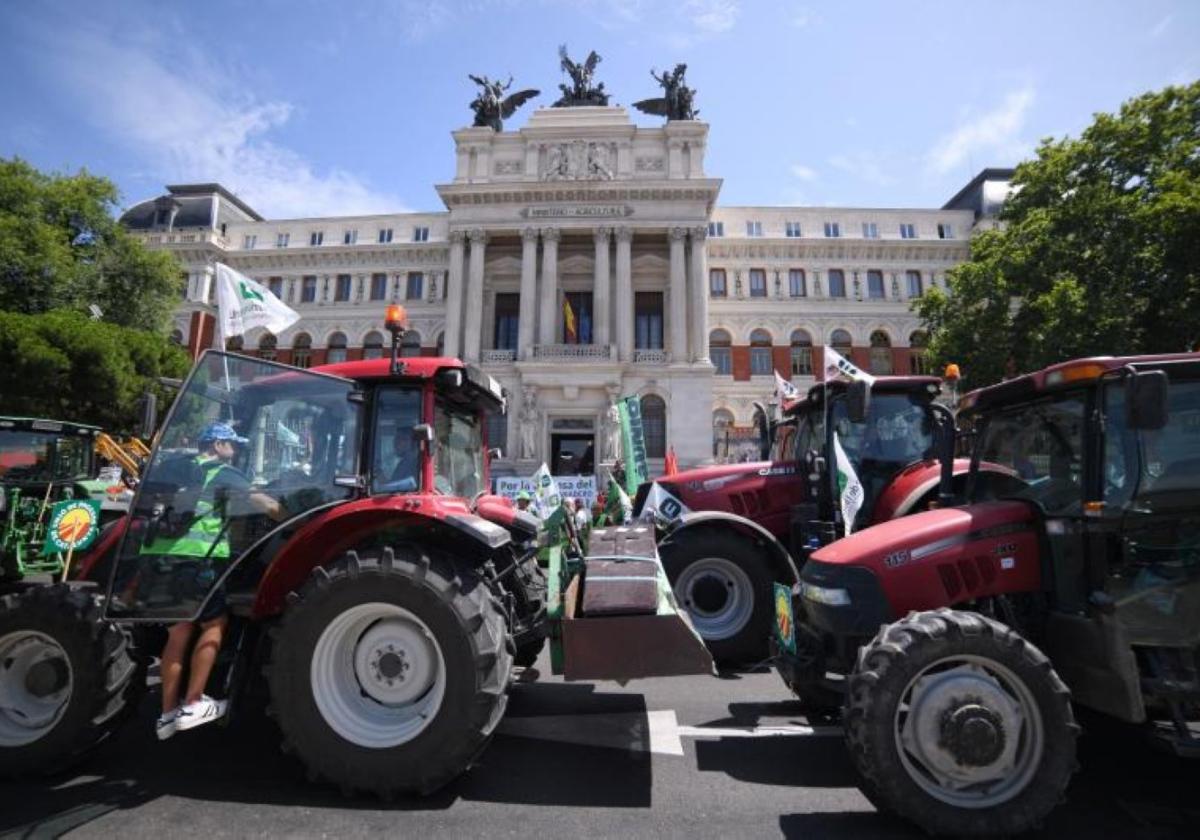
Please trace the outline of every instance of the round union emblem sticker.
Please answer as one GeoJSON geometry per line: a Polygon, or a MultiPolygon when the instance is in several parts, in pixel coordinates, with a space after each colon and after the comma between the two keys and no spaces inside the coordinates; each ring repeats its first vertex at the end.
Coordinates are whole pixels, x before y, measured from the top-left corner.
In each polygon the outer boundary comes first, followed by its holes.
{"type": "Polygon", "coordinates": [[[78,550],[88,547],[99,532],[99,520],[98,503],[88,500],[72,500],[55,505],[49,524],[46,538],[47,550],[63,552],[73,549],[78,550]]]}

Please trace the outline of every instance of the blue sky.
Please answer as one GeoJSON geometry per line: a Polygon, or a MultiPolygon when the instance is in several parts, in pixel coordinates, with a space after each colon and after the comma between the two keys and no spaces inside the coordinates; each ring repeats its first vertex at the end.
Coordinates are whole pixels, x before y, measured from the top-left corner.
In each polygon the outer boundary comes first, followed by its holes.
{"type": "MultiPolygon", "coordinates": [[[[452,130],[470,123],[471,73],[516,77],[516,86],[542,89],[533,105],[550,105],[561,77],[556,52],[562,42],[579,61],[593,48],[604,57],[596,74],[620,105],[657,94],[648,72],[685,60],[702,118],[711,124],[707,171],[724,179],[721,204],[789,204],[907,207],[939,206],[984,165],[1010,165],[1031,152],[1040,137],[1079,133],[1096,111],[1109,111],[1137,93],[1200,78],[1200,1],[950,2],[906,0],[809,3],[778,0],[281,0],[184,2],[11,0],[1,6],[0,156],[19,155],[46,169],[86,168],[116,181],[127,204],[157,194],[165,183],[218,180],[270,217],[442,209],[432,185],[453,177],[452,130]]],[[[528,105],[507,124],[519,128],[533,109],[528,105]]],[[[655,125],[661,120],[634,112],[638,124],[655,125]]]]}

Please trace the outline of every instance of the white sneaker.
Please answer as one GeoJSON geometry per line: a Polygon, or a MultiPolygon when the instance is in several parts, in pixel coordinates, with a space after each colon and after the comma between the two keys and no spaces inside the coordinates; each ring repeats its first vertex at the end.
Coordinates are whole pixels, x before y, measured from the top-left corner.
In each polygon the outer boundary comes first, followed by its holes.
{"type": "Polygon", "coordinates": [[[177,730],[177,723],[180,712],[180,708],[178,707],[159,716],[156,722],[156,733],[157,737],[160,741],[165,740],[173,736],[177,730]]]}
{"type": "Polygon", "coordinates": [[[202,695],[200,699],[193,703],[184,705],[180,710],[175,726],[178,731],[183,731],[218,720],[225,715],[228,704],[228,700],[216,700],[206,695],[202,695]]]}

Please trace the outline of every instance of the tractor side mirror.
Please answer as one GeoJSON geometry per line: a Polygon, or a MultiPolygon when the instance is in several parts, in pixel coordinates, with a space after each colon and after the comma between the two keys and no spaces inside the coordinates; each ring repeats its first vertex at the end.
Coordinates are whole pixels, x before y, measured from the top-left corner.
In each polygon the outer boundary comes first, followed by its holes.
{"type": "Polygon", "coordinates": [[[1169,379],[1165,371],[1136,371],[1130,374],[1126,380],[1126,424],[1130,429],[1151,430],[1161,429],[1167,424],[1169,379]]]}
{"type": "Polygon", "coordinates": [[[855,380],[847,388],[847,416],[851,423],[864,423],[869,413],[870,403],[870,384],[861,380],[855,380]]]}
{"type": "Polygon", "coordinates": [[[429,424],[424,423],[414,425],[412,432],[412,439],[426,446],[432,444],[434,440],[434,432],[433,427],[429,424]]]}
{"type": "Polygon", "coordinates": [[[493,461],[498,460],[503,458],[503,453],[501,448],[495,447],[488,450],[489,461],[493,461]]]}
{"type": "Polygon", "coordinates": [[[143,395],[140,435],[144,440],[152,440],[157,426],[157,400],[156,395],[152,392],[148,391],[143,395]]]}
{"type": "Polygon", "coordinates": [[[757,430],[759,439],[759,454],[760,460],[769,460],[772,442],[770,418],[765,405],[755,401],[754,408],[753,421],[757,430]]]}
{"type": "Polygon", "coordinates": [[[436,379],[437,384],[441,389],[452,390],[456,390],[462,387],[464,380],[463,370],[455,368],[453,369],[444,369],[437,372],[436,379]]]}

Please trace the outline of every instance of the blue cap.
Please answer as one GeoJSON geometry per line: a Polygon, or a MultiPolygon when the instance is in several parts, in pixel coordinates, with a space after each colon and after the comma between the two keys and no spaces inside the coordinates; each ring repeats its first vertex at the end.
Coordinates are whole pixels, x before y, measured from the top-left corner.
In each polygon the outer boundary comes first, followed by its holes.
{"type": "Polygon", "coordinates": [[[240,444],[244,444],[248,443],[248,438],[238,436],[232,427],[228,423],[220,422],[216,422],[208,425],[200,434],[199,441],[201,444],[209,442],[224,441],[229,441],[240,444]]]}

